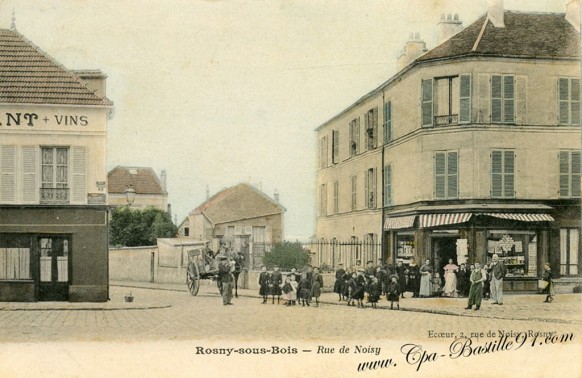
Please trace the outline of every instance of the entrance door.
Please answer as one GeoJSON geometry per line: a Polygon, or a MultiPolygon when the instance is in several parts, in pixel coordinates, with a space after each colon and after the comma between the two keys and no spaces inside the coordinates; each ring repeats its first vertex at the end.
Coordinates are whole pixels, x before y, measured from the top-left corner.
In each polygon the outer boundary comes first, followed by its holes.
{"type": "Polygon", "coordinates": [[[40,277],[39,290],[39,301],[68,301],[69,274],[69,248],[70,242],[69,238],[60,236],[56,237],[49,236],[39,238],[40,277]]]}
{"type": "Polygon", "coordinates": [[[457,264],[456,243],[458,237],[436,237],[432,239],[432,259],[434,266],[435,272],[439,272],[442,278],[443,272],[443,267],[448,264],[449,259],[453,259],[453,263],[457,264]]]}

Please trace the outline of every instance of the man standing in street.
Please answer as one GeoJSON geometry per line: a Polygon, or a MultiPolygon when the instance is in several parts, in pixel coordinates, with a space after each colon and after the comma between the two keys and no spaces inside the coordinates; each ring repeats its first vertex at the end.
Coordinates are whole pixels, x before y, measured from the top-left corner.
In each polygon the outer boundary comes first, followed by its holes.
{"type": "Polygon", "coordinates": [[[219,264],[219,279],[221,283],[221,287],[222,289],[221,293],[223,305],[231,305],[234,303],[231,303],[232,295],[233,273],[235,268],[234,265],[234,261],[231,263],[228,258],[225,254],[218,254],[219,264]]]}
{"type": "Polygon", "coordinates": [[[493,304],[503,305],[503,280],[507,273],[507,268],[503,262],[499,258],[498,254],[493,254],[490,269],[490,293],[493,304]]]}

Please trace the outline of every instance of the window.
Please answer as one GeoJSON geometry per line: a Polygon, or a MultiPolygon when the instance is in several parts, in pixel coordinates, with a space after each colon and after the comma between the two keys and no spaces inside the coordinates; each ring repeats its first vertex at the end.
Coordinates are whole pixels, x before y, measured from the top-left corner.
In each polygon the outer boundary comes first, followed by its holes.
{"type": "Polygon", "coordinates": [[[559,196],[562,198],[580,198],[581,161],[580,156],[580,151],[560,151],[559,156],[559,169],[560,173],[559,184],[559,196]]]}
{"type": "Polygon", "coordinates": [[[349,136],[350,144],[349,148],[350,152],[350,156],[354,156],[359,154],[360,140],[360,118],[358,117],[350,122],[349,127],[349,136]]]}
{"type": "Polygon", "coordinates": [[[434,181],[435,184],[434,189],[434,197],[437,199],[449,199],[458,198],[458,153],[455,151],[445,151],[443,152],[436,152],[434,157],[435,163],[434,170],[435,174],[434,181]]]}
{"type": "Polygon", "coordinates": [[[0,280],[20,280],[31,279],[30,266],[30,248],[0,248],[0,280]]]}
{"type": "Polygon", "coordinates": [[[563,78],[558,79],[558,98],[559,120],[559,125],[580,125],[580,79],[563,78]]]}
{"type": "Polygon", "coordinates": [[[386,165],[384,168],[384,206],[388,206],[392,205],[392,201],[391,184],[392,180],[391,169],[391,165],[386,165]]]}
{"type": "Polygon", "coordinates": [[[366,171],[365,180],[365,207],[369,209],[376,207],[376,168],[371,168],[366,171]]]}
{"type": "Polygon", "coordinates": [[[327,193],[326,184],[321,184],[320,187],[320,216],[326,216],[327,214],[327,193]]]}
{"type": "Polygon", "coordinates": [[[184,236],[188,237],[189,235],[189,227],[185,227],[184,230],[184,236]]]}
{"type": "Polygon", "coordinates": [[[384,138],[384,145],[392,140],[392,115],[391,102],[389,101],[384,104],[384,130],[383,134],[384,138]]]}
{"type": "Polygon", "coordinates": [[[326,138],[325,136],[321,138],[320,143],[320,168],[326,168],[328,165],[328,147],[327,136],[326,138]]]}
{"type": "Polygon", "coordinates": [[[332,133],[332,164],[337,164],[339,161],[339,131],[337,130],[333,130],[332,133]]]}
{"type": "Polygon", "coordinates": [[[491,173],[491,196],[495,198],[515,198],[515,174],[514,176],[515,168],[515,158],[514,151],[510,150],[493,150],[491,156],[492,160],[491,173]]]}
{"type": "Polygon", "coordinates": [[[338,181],[334,181],[333,196],[333,202],[334,214],[338,214],[339,212],[339,183],[338,181]]]}
{"type": "Polygon", "coordinates": [[[42,147],[41,152],[41,204],[65,204],[69,203],[69,147],[42,147]]]}
{"type": "Polygon", "coordinates": [[[560,275],[578,275],[578,261],[579,239],[579,230],[574,228],[570,229],[560,229],[560,275]]]}
{"type": "Polygon", "coordinates": [[[355,175],[351,176],[351,210],[354,211],[357,209],[357,177],[358,176],[355,175]]]}
{"type": "Polygon", "coordinates": [[[365,122],[367,146],[367,150],[371,150],[377,147],[378,122],[378,108],[374,108],[369,110],[366,114],[365,118],[365,122]]]}
{"type": "Polygon", "coordinates": [[[421,104],[422,122],[422,126],[437,126],[454,125],[462,123],[469,123],[471,120],[471,75],[467,74],[423,80],[421,85],[422,97],[421,104]]]}
{"type": "Polygon", "coordinates": [[[515,100],[514,75],[491,75],[491,123],[515,123],[515,100]]]}

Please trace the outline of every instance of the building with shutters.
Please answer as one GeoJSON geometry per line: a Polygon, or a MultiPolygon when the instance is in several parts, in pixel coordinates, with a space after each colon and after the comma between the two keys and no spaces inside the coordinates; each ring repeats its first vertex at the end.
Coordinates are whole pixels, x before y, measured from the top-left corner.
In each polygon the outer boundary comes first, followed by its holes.
{"type": "Polygon", "coordinates": [[[183,237],[209,241],[214,252],[218,250],[220,241],[229,242],[235,252],[242,252],[245,256],[249,267],[255,267],[259,265],[265,252],[269,251],[271,244],[284,241],[284,214],[286,210],[279,202],[277,192],[273,199],[250,184],[242,183],[222,190],[212,196],[189,213],[188,220],[182,223],[181,230],[188,229],[188,234],[183,237]]]}
{"type": "Polygon", "coordinates": [[[152,206],[164,211],[169,211],[168,202],[168,194],[166,188],[166,173],[163,169],[161,173],[161,178],[159,178],[151,167],[135,167],[117,166],[108,172],[108,204],[111,206],[125,206],[128,204],[125,192],[129,188],[133,188],[135,195],[131,207],[142,209],[152,206]]]}
{"type": "Polygon", "coordinates": [[[113,105],[105,96],[105,75],[98,70],[69,71],[13,28],[0,30],[0,162],[0,301],[108,301],[108,228],[106,152],[107,123],[113,105]]]}
{"type": "Polygon", "coordinates": [[[443,15],[439,24],[441,35],[438,46],[428,50],[418,35],[412,35],[401,57],[397,74],[316,129],[319,145],[317,238],[327,240],[379,238],[383,245],[378,258],[407,263],[414,257],[418,261],[430,259],[436,273],[451,259],[458,263],[488,262],[497,252],[509,267],[506,290],[535,290],[545,262],[549,262],[560,283],[576,282],[580,276],[580,33],[579,0],[568,2],[565,14],[516,12],[504,10],[501,2],[492,1],[486,14],[465,28],[457,15],[443,15]]]}

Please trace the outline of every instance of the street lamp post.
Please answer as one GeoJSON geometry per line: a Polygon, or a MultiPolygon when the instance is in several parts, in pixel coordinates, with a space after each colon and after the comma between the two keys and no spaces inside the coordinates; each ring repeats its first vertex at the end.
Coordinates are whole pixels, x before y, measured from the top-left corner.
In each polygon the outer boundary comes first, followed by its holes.
{"type": "Polygon", "coordinates": [[[132,185],[130,183],[130,185],[126,187],[125,193],[127,204],[128,202],[128,206],[131,206],[133,203],[135,199],[136,192],[132,185]]]}

